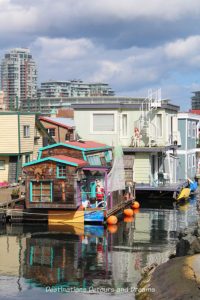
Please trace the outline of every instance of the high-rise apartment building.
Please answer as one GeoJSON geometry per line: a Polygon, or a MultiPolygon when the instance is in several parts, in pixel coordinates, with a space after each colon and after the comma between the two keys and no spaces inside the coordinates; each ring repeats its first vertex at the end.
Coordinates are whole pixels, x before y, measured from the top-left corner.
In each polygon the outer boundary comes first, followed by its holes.
{"type": "Polygon", "coordinates": [[[195,95],[191,97],[192,102],[191,100],[192,111],[193,110],[200,110],[200,91],[196,91],[192,93],[195,95]]]}
{"type": "Polygon", "coordinates": [[[49,81],[43,82],[41,83],[41,87],[38,89],[37,96],[42,98],[45,97],[55,97],[53,98],[60,97],[84,97],[105,96],[114,96],[114,92],[107,83],[86,83],[82,81],[78,80],[74,80],[70,81],[49,81]]]}
{"type": "Polygon", "coordinates": [[[37,70],[35,61],[33,59],[29,49],[23,48],[15,48],[6,53],[1,63],[1,88],[4,93],[4,102],[7,109],[11,109],[16,108],[20,106],[20,102],[28,98],[32,98],[36,96],[37,88],[37,70]]]}

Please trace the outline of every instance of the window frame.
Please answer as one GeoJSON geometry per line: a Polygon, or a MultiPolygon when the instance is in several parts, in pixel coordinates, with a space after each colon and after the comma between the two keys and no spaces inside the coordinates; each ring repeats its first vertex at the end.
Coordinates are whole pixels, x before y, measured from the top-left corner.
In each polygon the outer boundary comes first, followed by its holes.
{"type": "Polygon", "coordinates": [[[23,125],[23,137],[26,138],[30,138],[30,125],[23,125]]]}
{"type": "Polygon", "coordinates": [[[117,132],[117,116],[116,111],[108,111],[104,112],[98,111],[92,111],[90,115],[90,133],[95,134],[106,134],[104,135],[109,134],[116,134],[117,132]],[[94,130],[94,115],[113,115],[114,119],[114,130],[112,131],[98,131],[94,130]]]}
{"type": "Polygon", "coordinates": [[[90,166],[101,166],[102,164],[101,159],[99,155],[100,154],[90,154],[92,155],[87,155],[87,161],[89,162],[90,166]],[[89,159],[94,159],[97,158],[99,159],[99,164],[97,164],[91,163],[89,159]]]}
{"type": "Polygon", "coordinates": [[[56,128],[47,128],[47,130],[48,134],[52,137],[55,137],[56,135],[56,128]],[[50,131],[53,130],[54,130],[54,135],[51,135],[50,131]]]}
{"type": "Polygon", "coordinates": [[[56,178],[61,179],[66,179],[67,178],[67,174],[66,165],[62,164],[57,164],[56,167],[56,178]],[[63,171],[62,169],[62,173],[61,175],[60,172],[61,171],[60,168],[65,168],[65,175],[62,175],[64,174],[63,171]]]}
{"type": "Polygon", "coordinates": [[[34,183],[38,181],[32,180],[30,182],[30,203],[52,203],[53,201],[53,182],[50,180],[43,180],[38,182],[39,186],[40,185],[39,189],[40,187],[40,193],[39,195],[35,194],[34,196],[33,190],[34,192],[33,185],[34,183]],[[44,183],[49,183],[50,185],[50,194],[45,194],[46,198],[48,196],[50,196],[50,201],[42,201],[42,197],[44,196],[42,193],[42,184],[44,183]],[[39,196],[39,201],[34,201],[33,198],[35,196],[39,196]]]}
{"type": "Polygon", "coordinates": [[[197,134],[195,133],[197,132],[196,129],[196,122],[193,121],[192,124],[192,138],[196,138],[197,134]]]}
{"type": "Polygon", "coordinates": [[[163,114],[162,113],[158,113],[157,115],[156,113],[156,132],[157,138],[162,138],[163,136],[163,114]],[[158,116],[162,117],[161,118],[160,121],[161,121],[159,125],[158,123],[158,116]],[[158,136],[158,132],[161,132],[160,136],[159,134],[158,136]],[[160,124],[161,126],[162,127],[159,126],[160,124]]]}
{"type": "Polygon", "coordinates": [[[194,154],[192,154],[192,168],[195,168],[196,164],[196,155],[194,154]]]}
{"type": "Polygon", "coordinates": [[[121,137],[123,138],[127,138],[128,136],[128,114],[126,113],[122,113],[121,116],[121,137]],[[126,130],[123,130],[125,129],[123,127],[124,123],[123,119],[124,115],[126,118],[126,130]],[[125,131],[126,131],[127,132],[123,132],[125,131]]]}

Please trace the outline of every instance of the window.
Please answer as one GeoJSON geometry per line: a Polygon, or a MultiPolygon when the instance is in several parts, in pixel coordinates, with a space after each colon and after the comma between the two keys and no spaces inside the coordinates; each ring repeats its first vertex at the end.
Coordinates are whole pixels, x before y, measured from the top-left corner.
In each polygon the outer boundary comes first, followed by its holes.
{"type": "Polygon", "coordinates": [[[157,137],[162,137],[162,133],[163,135],[162,130],[162,114],[157,114],[157,137]]]}
{"type": "Polygon", "coordinates": [[[88,156],[87,157],[88,161],[90,165],[95,165],[98,166],[96,165],[100,166],[101,165],[101,161],[99,155],[90,155],[88,156]]]}
{"type": "Polygon", "coordinates": [[[191,123],[192,122],[188,121],[188,137],[191,137],[191,123]]]}
{"type": "Polygon", "coordinates": [[[115,130],[114,118],[114,114],[100,114],[94,113],[93,116],[93,132],[114,132],[115,130]]]}
{"type": "Polygon", "coordinates": [[[4,160],[0,160],[0,170],[5,170],[5,161],[4,160]]]}
{"type": "Polygon", "coordinates": [[[192,168],[191,167],[191,155],[188,155],[188,169],[192,168]]]}
{"type": "Polygon", "coordinates": [[[106,151],[105,154],[105,158],[106,162],[111,162],[112,160],[112,151],[108,150],[110,151],[106,151]]]}
{"type": "Polygon", "coordinates": [[[57,172],[57,178],[66,178],[66,166],[61,164],[59,165],[57,165],[57,170],[56,168],[57,172]]]}
{"type": "Polygon", "coordinates": [[[122,136],[127,136],[127,114],[122,114],[122,136]]]}
{"type": "Polygon", "coordinates": [[[48,128],[47,130],[48,134],[52,137],[55,137],[55,128],[48,128]]]}
{"type": "Polygon", "coordinates": [[[52,202],[52,182],[50,181],[42,181],[38,182],[34,181],[31,181],[30,184],[30,201],[33,202],[52,202]]]}
{"type": "Polygon", "coordinates": [[[25,163],[31,162],[30,161],[30,155],[28,154],[29,155],[25,155],[25,163]]]}
{"type": "Polygon", "coordinates": [[[195,138],[196,138],[196,123],[194,122],[192,122],[192,137],[195,138]]]}
{"type": "Polygon", "coordinates": [[[27,138],[31,137],[30,136],[30,126],[29,125],[25,125],[23,128],[24,137],[27,138]]]}
{"type": "Polygon", "coordinates": [[[194,153],[192,156],[192,167],[194,168],[196,165],[196,158],[194,153]]]}

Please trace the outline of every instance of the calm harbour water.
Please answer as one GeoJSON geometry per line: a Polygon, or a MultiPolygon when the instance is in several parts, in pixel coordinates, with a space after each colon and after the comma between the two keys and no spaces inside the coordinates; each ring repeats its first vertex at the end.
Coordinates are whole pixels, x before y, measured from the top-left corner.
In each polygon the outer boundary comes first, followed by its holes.
{"type": "Polygon", "coordinates": [[[131,220],[122,221],[116,226],[106,229],[100,226],[56,226],[52,227],[47,225],[8,225],[0,228],[0,299],[75,299],[89,300],[98,299],[125,300],[134,299],[134,291],[141,276],[141,270],[155,262],[159,264],[168,260],[168,256],[174,252],[177,239],[177,233],[188,227],[196,226],[198,221],[198,213],[196,207],[196,198],[177,209],[140,209],[131,220]]]}

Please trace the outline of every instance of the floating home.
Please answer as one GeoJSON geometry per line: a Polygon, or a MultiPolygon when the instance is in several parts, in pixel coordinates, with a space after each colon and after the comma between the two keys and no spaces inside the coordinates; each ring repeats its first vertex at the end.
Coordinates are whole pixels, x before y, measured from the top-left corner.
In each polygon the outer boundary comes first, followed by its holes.
{"type": "Polygon", "coordinates": [[[85,142],[77,141],[70,141],[72,142],[60,143],[41,148],[37,160],[30,162],[24,165],[24,171],[26,179],[26,209],[34,215],[41,214],[47,214],[49,223],[54,224],[54,223],[77,222],[104,222],[105,218],[126,206],[133,201],[133,189],[125,198],[122,190],[110,192],[108,185],[108,179],[112,164],[112,147],[103,144],[90,141],[85,142]]]}
{"type": "Polygon", "coordinates": [[[136,182],[135,188],[138,198],[141,194],[141,200],[149,196],[168,196],[172,198],[173,194],[179,192],[180,189],[186,185],[185,177],[180,180],[178,176],[179,172],[179,167],[177,150],[182,143],[177,118],[179,107],[173,104],[168,100],[162,100],[158,93],[150,94],[146,99],[126,99],[122,102],[116,97],[116,104],[110,103],[108,99],[103,103],[85,103],[73,104],[74,112],[74,118],[77,132],[82,138],[87,140],[94,139],[99,142],[104,142],[110,145],[122,145],[124,156],[125,177],[127,181],[131,180],[136,182]]]}

